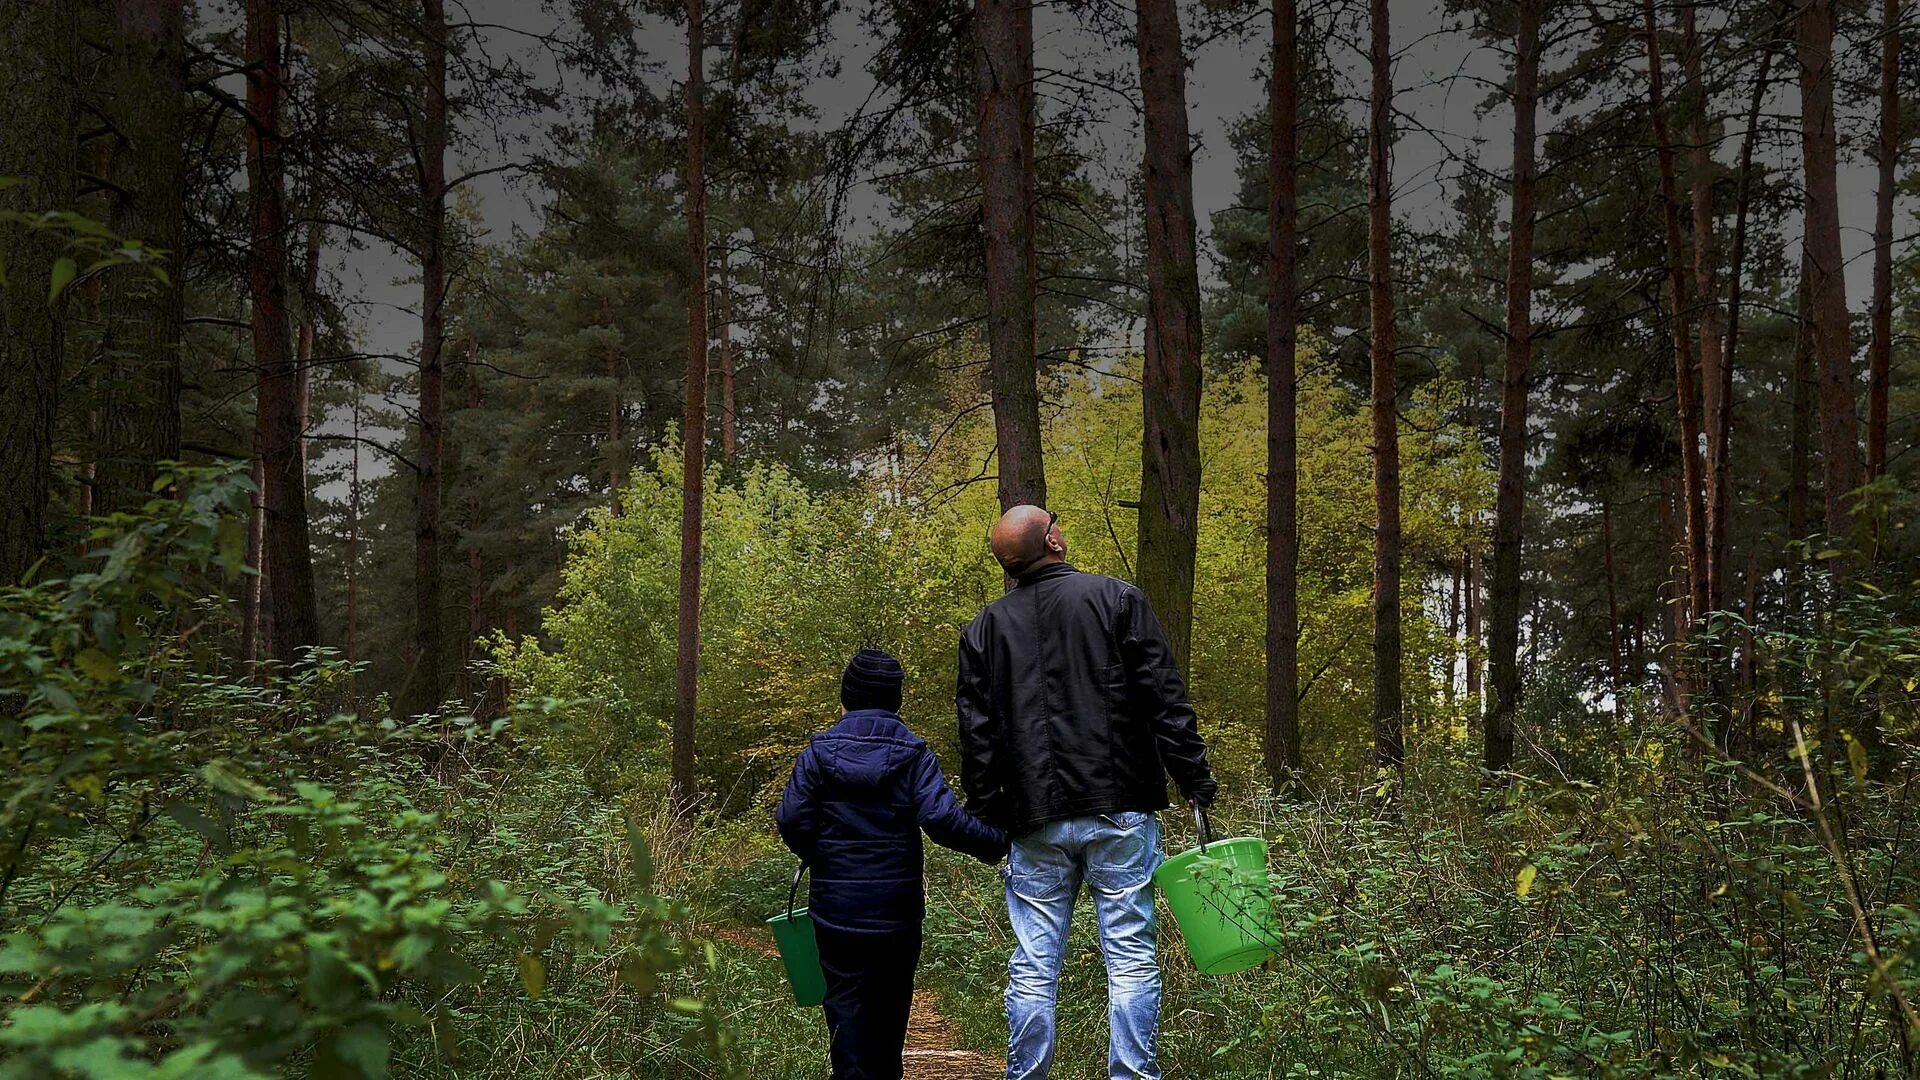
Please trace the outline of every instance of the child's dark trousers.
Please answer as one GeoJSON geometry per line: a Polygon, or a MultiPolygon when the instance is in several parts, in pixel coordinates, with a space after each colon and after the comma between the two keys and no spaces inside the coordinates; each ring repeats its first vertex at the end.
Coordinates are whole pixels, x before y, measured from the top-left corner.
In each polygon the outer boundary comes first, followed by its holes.
{"type": "Polygon", "coordinates": [[[902,1080],[904,1046],[912,1001],[915,971],[922,945],[922,928],[916,924],[910,928],[883,932],[854,932],[816,926],[816,939],[826,986],[824,1009],[831,1037],[831,1080],[902,1080]]]}

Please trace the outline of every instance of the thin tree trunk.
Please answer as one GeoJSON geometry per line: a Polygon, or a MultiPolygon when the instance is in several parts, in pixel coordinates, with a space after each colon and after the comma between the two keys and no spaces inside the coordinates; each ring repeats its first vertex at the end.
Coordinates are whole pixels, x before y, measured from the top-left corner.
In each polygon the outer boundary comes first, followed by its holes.
{"type": "MultiPolygon", "coordinates": [[[[1459,559],[1449,565],[1449,591],[1447,633],[1458,651],[1461,645],[1461,623],[1466,554],[1463,550],[1459,559]]],[[[1457,677],[1459,658],[1456,652],[1449,652],[1446,658],[1445,697],[1448,702],[1454,701],[1459,692],[1459,681],[1457,677]]]]}
{"type": "Polygon", "coordinates": [[[346,592],[345,617],[345,658],[350,662],[356,661],[360,655],[358,638],[359,564],[360,530],[362,502],[360,471],[362,401],[364,390],[356,377],[351,410],[352,433],[354,440],[349,461],[348,520],[345,560],[346,592]]]}
{"type": "Polygon", "coordinates": [[[1732,419],[1732,378],[1736,365],[1740,338],[1744,272],[1753,181],[1753,157],[1760,126],[1760,113],[1768,89],[1773,53],[1770,48],[1763,51],[1746,115],[1746,125],[1741,144],[1734,229],[1729,259],[1729,280],[1724,354],[1721,369],[1721,399],[1724,404],[1724,418],[1717,430],[1710,431],[1710,438],[1720,444],[1722,457],[1730,463],[1732,419]]]}
{"type": "Polygon", "coordinates": [[[1482,686],[1480,661],[1477,655],[1481,640],[1482,610],[1480,556],[1469,548],[1466,558],[1464,589],[1465,595],[1465,633],[1467,652],[1464,665],[1465,691],[1470,698],[1476,698],[1481,694],[1482,686]]]}
{"type": "Polygon", "coordinates": [[[721,401],[721,443],[723,460],[730,462],[736,457],[737,448],[736,391],[731,329],[732,301],[729,280],[729,252],[723,249],[719,261],[718,298],[719,308],[718,317],[721,401]]]}
{"type": "Polygon", "coordinates": [[[446,70],[448,29],[443,0],[423,0],[424,99],[420,140],[419,191],[421,202],[422,325],[419,352],[419,453],[415,517],[414,666],[409,688],[409,713],[418,714],[433,710],[441,700],[445,671],[441,552],[443,463],[445,432],[444,306],[447,292],[445,239],[447,187],[445,169],[447,134],[446,70]]]}
{"type": "MultiPolygon", "coordinates": [[[[475,535],[482,517],[482,512],[479,484],[473,484],[465,501],[467,561],[466,631],[461,644],[458,696],[471,704],[473,655],[475,646],[483,632],[484,562],[481,547],[475,535]]],[[[464,371],[466,416],[471,420],[482,402],[477,335],[469,333],[467,337],[467,353],[464,371]]],[[[470,422],[467,427],[470,432],[475,426],[470,422]]]]}
{"type": "Polygon", "coordinates": [[[1841,246],[1837,183],[1837,142],[1833,98],[1837,58],[1834,54],[1835,0],[1808,0],[1801,13],[1798,46],[1801,86],[1802,135],[1806,201],[1804,242],[1808,260],[1808,318],[1817,370],[1826,530],[1830,537],[1845,537],[1851,532],[1852,510],[1848,500],[1862,478],[1855,409],[1855,386],[1841,246]]]}
{"type": "Polygon", "coordinates": [[[259,379],[254,451],[262,464],[263,525],[262,558],[266,566],[272,618],[271,648],[264,653],[289,663],[318,641],[304,471],[301,464],[297,390],[298,367],[289,337],[287,231],[284,189],[282,106],[285,97],[281,56],[281,21],[276,0],[248,0],[246,27],[248,124],[247,139],[252,208],[249,281],[252,337],[259,379]]]}
{"type": "Polygon", "coordinates": [[[1643,0],[1644,35],[1648,67],[1648,108],[1656,147],[1665,231],[1665,257],[1671,307],[1671,322],[1682,469],[1687,572],[1687,621],[1704,618],[1710,604],[1708,591],[1705,484],[1700,447],[1701,431],[1698,378],[1692,353],[1690,318],[1692,305],[1688,283],[1673,148],[1665,113],[1660,45],[1654,0],[1643,0]]]}
{"type": "Polygon", "coordinates": [[[1694,293],[1698,300],[1698,341],[1704,437],[1704,499],[1707,608],[1695,615],[1725,608],[1730,506],[1729,446],[1731,374],[1725,363],[1722,332],[1725,316],[1718,300],[1714,232],[1714,183],[1716,168],[1708,141],[1711,99],[1701,74],[1700,44],[1694,5],[1683,5],[1683,67],[1688,116],[1694,293]]]}
{"type": "MultiPolygon", "coordinates": [[[[41,558],[46,546],[46,513],[50,497],[55,423],[64,356],[64,304],[48,302],[49,283],[63,244],[53,233],[6,226],[7,263],[0,289],[0,409],[0,526],[0,586],[16,583],[41,558]]],[[[61,0],[12,0],[0,6],[0,57],[8,73],[0,82],[0,104],[8,117],[0,126],[0,156],[5,172],[22,182],[0,190],[0,209],[33,214],[73,207],[76,172],[74,88],[78,46],[76,7],[61,0]]]]}
{"type": "MultiPolygon", "coordinates": [[[[605,373],[608,381],[607,460],[609,483],[608,497],[610,513],[616,517],[623,515],[622,489],[628,473],[627,450],[624,432],[624,405],[621,389],[621,365],[619,351],[609,342],[604,357],[605,373]]],[[[611,311],[605,315],[611,323],[611,311]]]]}
{"type": "Polygon", "coordinates": [[[996,431],[999,500],[1002,507],[1046,503],[1036,368],[1032,254],[1033,208],[1027,192],[1030,122],[1025,113],[1031,98],[1030,12],[1024,51],[1021,30],[1025,0],[975,0],[978,137],[986,249],[987,342],[989,355],[989,384],[996,431]]]}
{"type": "Polygon", "coordinates": [[[1617,712],[1619,698],[1623,690],[1623,668],[1622,631],[1617,596],[1613,532],[1610,500],[1603,493],[1601,500],[1603,555],[1608,614],[1610,661],[1610,689],[1614,697],[1617,712]]]}
{"type": "Polygon", "coordinates": [[[1518,654],[1523,532],[1526,500],[1527,430],[1533,335],[1532,302],[1535,216],[1536,142],[1541,0],[1519,0],[1513,81],[1514,154],[1499,458],[1489,597],[1492,617],[1489,629],[1489,663],[1493,690],[1487,709],[1484,762],[1487,772],[1497,775],[1511,766],[1514,721],[1517,716],[1522,685],[1518,654]]]}
{"type": "Polygon", "coordinates": [[[1878,179],[1873,240],[1875,251],[1872,282],[1871,343],[1869,352],[1868,407],[1866,441],[1866,479],[1873,480],[1884,474],[1887,466],[1891,354],[1892,348],[1892,255],[1894,199],[1900,142],[1899,94],[1900,16],[1898,0],[1882,0],[1882,24],[1879,96],[1881,108],[1879,140],[1876,156],[1878,179]]]}
{"type": "Polygon", "coordinates": [[[1175,0],[1140,0],[1137,35],[1145,135],[1144,191],[1147,251],[1148,312],[1143,383],[1142,481],[1136,566],[1140,587],[1162,622],[1177,660],[1185,666],[1190,650],[1200,477],[1199,422],[1201,391],[1201,317],[1192,187],[1192,156],[1185,96],[1185,63],[1175,0]]]}
{"type": "Polygon", "coordinates": [[[687,207],[692,282],[689,292],[689,346],[685,398],[681,539],[677,628],[676,692],[671,745],[671,796],[676,813],[687,814],[695,804],[695,743],[700,647],[700,593],[704,490],[708,324],[707,309],[707,243],[706,230],[703,0],[687,0],[688,70],[685,90],[688,121],[687,207]]]}
{"type": "Polygon", "coordinates": [[[1789,539],[1796,541],[1807,540],[1811,525],[1811,488],[1814,397],[1816,393],[1816,362],[1814,352],[1814,336],[1810,328],[1811,313],[1809,256],[1803,250],[1796,293],[1796,324],[1791,381],[1792,418],[1790,432],[1789,483],[1787,497],[1787,519],[1789,539]]]}
{"type": "Polygon", "coordinates": [[[1298,719],[1297,342],[1298,304],[1296,262],[1298,225],[1297,208],[1298,46],[1296,0],[1273,0],[1273,69],[1270,84],[1268,297],[1267,358],[1268,371],[1267,612],[1266,644],[1267,660],[1265,762],[1269,786],[1278,793],[1303,766],[1298,719]]]}
{"type": "Polygon", "coordinates": [[[1687,568],[1687,544],[1684,528],[1674,506],[1682,496],[1671,476],[1663,476],[1660,494],[1662,533],[1675,557],[1676,564],[1666,583],[1667,606],[1671,615],[1671,632],[1666,663],[1670,704],[1676,714],[1685,715],[1689,705],[1689,690],[1682,670],[1684,645],[1688,635],[1687,594],[1691,578],[1687,568]]]}
{"type": "Polygon", "coordinates": [[[317,220],[308,222],[300,287],[301,304],[297,345],[297,414],[300,437],[299,448],[303,472],[309,461],[309,447],[307,435],[311,427],[313,360],[317,335],[318,275],[325,227],[317,220]]]}
{"type": "Polygon", "coordinates": [[[254,488],[249,498],[246,564],[253,572],[243,581],[239,655],[244,661],[253,662],[262,658],[261,633],[262,606],[266,572],[264,543],[265,519],[264,469],[262,460],[257,455],[251,462],[250,475],[254,488]]]}
{"type": "Polygon", "coordinates": [[[132,269],[102,276],[102,306],[108,341],[104,351],[113,358],[102,383],[94,509],[101,514],[139,509],[151,496],[158,462],[180,457],[181,336],[183,315],[181,254],[185,203],[186,19],[183,0],[114,0],[115,35],[109,110],[117,134],[106,170],[113,186],[107,223],[117,235],[166,252],[168,277],[163,281],[132,269]]]}
{"type": "Polygon", "coordinates": [[[1391,178],[1389,149],[1392,90],[1388,0],[1369,0],[1371,22],[1368,198],[1369,204],[1369,298],[1371,317],[1371,400],[1375,502],[1373,630],[1374,672],[1372,725],[1375,765],[1398,768],[1404,764],[1402,697],[1400,478],[1396,412],[1396,339],[1391,256],[1391,178]]]}

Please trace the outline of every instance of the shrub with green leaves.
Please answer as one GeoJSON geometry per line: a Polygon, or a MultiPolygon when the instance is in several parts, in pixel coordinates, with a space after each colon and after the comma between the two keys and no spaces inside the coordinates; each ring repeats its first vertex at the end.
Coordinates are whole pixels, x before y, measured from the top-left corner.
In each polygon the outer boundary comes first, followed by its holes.
{"type": "Polygon", "coordinates": [[[729,1076],[728,1035],[697,999],[697,968],[675,929],[682,912],[653,893],[645,845],[614,805],[588,804],[577,783],[550,767],[535,724],[503,742],[540,703],[491,724],[450,716],[409,723],[360,719],[342,710],[350,669],[321,650],[292,671],[229,672],[207,640],[218,578],[240,576],[247,478],[234,470],[176,470],[141,513],[117,516],[94,531],[89,571],[0,592],[0,926],[0,1075],[44,1077],[366,1077],[507,1068],[500,1041],[513,1038],[521,1055],[564,1055],[565,1042],[525,1038],[528,1021],[613,988],[620,1011],[709,1076],[729,1076]]]}

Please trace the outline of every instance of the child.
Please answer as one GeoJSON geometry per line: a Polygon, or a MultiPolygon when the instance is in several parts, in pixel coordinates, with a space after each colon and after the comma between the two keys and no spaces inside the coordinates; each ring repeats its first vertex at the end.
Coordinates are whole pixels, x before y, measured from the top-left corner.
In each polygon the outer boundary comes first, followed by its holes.
{"type": "Polygon", "coordinates": [[[824,1006],[830,1031],[832,1080],[899,1080],[925,912],[921,828],[936,842],[992,864],[1007,855],[1006,834],[978,820],[961,806],[948,787],[934,753],[899,719],[904,671],[893,655],[864,649],[853,656],[841,678],[842,719],[801,752],[776,816],[781,837],[811,870],[810,908],[827,988],[824,1006]]]}

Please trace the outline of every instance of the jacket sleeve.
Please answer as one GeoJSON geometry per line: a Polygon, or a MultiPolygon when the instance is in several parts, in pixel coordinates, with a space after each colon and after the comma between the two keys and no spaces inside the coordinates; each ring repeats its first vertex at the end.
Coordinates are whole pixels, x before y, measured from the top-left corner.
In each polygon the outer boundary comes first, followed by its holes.
{"type": "Polygon", "coordinates": [[[818,836],[818,806],[814,770],[814,752],[810,746],[799,755],[776,813],[776,825],[783,841],[804,863],[814,863],[818,836]]]}
{"type": "Polygon", "coordinates": [[[1009,849],[1008,838],[1003,831],[984,822],[963,807],[948,786],[944,774],[931,750],[923,748],[915,765],[914,786],[917,822],[935,842],[990,864],[1005,858],[1009,849]]]}
{"type": "Polygon", "coordinates": [[[962,757],[961,785],[974,814],[995,818],[1005,799],[1001,763],[997,760],[996,745],[999,739],[999,723],[992,706],[988,662],[977,641],[978,621],[962,632],[958,654],[958,682],[956,694],[959,740],[962,757]]]}
{"type": "Polygon", "coordinates": [[[1210,807],[1217,790],[1184,681],[1162,627],[1146,599],[1137,589],[1128,589],[1119,635],[1127,675],[1130,704],[1149,724],[1165,766],[1184,797],[1210,807]]]}

